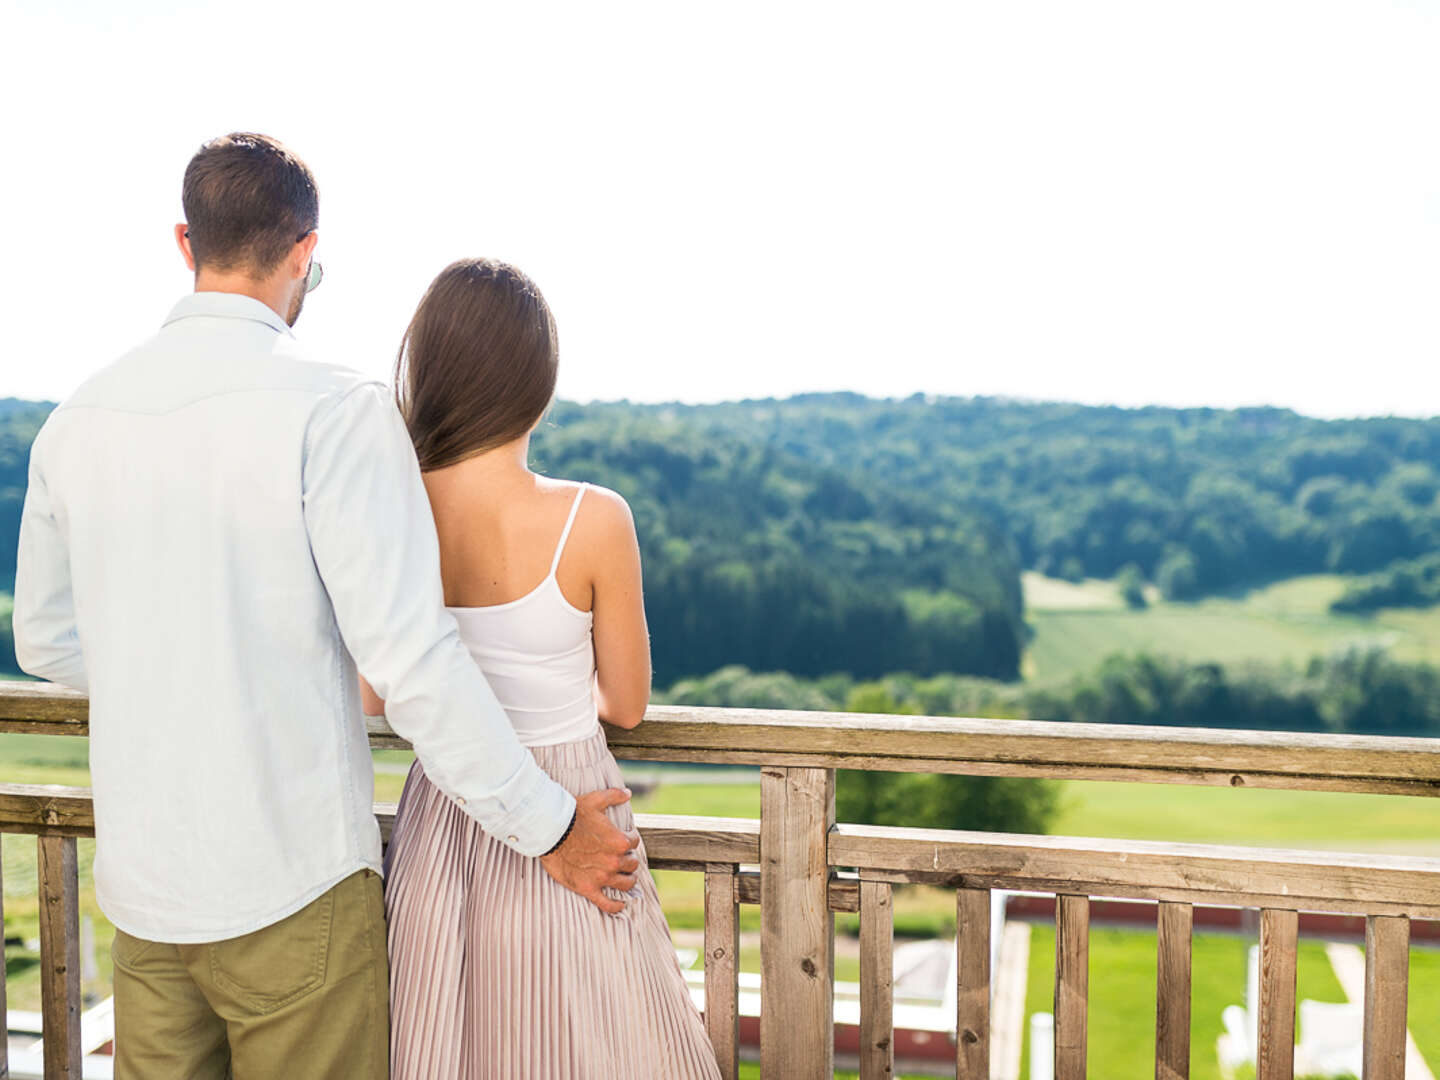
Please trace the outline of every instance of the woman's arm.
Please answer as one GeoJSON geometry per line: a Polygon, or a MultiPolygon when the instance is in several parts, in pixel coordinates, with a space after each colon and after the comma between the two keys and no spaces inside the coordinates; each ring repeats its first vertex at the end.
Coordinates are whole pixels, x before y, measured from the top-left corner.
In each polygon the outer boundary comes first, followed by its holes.
{"type": "Polygon", "coordinates": [[[364,715],[368,717],[384,715],[385,704],[362,675],[359,679],[362,701],[362,710],[364,715]]]}
{"type": "Polygon", "coordinates": [[[643,718],[651,690],[651,660],[643,597],[641,561],[633,517],[623,498],[614,492],[593,487],[589,493],[593,501],[592,515],[595,543],[586,547],[594,554],[593,603],[593,630],[596,658],[596,699],[600,717],[605,723],[633,729],[643,718]]]}

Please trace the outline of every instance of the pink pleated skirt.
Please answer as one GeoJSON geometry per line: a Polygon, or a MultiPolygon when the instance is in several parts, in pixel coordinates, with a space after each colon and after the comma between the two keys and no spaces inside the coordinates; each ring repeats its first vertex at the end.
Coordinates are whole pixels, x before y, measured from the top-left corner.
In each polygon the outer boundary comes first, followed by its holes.
{"type": "MultiPolygon", "coordinates": [[[[719,1080],[719,1072],[699,1014],[689,997],[642,847],[640,869],[623,913],[612,917],[553,881],[538,863],[498,843],[429,782],[417,761],[406,780],[387,857],[385,890],[391,979],[391,1080],[613,1080],[644,1077],[672,1080],[719,1080]]],[[[579,742],[530,748],[541,768],[573,794],[625,785],[602,732],[579,742]]],[[[629,804],[608,811],[618,828],[634,828],[629,804]]]]}

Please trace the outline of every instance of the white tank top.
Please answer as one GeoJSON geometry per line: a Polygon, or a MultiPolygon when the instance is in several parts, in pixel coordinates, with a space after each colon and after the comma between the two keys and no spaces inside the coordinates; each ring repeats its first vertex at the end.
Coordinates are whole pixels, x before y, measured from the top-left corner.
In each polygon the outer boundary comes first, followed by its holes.
{"type": "Polygon", "coordinates": [[[458,622],[461,638],[505,708],[522,745],[551,745],[589,738],[600,728],[592,688],[595,666],[592,613],[575,608],[563,596],[555,575],[587,485],[580,485],[545,579],[526,595],[507,603],[477,607],[448,607],[458,622]]]}

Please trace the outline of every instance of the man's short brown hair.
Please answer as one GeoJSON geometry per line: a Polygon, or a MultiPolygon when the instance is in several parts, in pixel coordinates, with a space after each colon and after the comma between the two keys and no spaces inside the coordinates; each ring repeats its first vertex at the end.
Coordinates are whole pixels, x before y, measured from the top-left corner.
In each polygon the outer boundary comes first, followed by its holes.
{"type": "Polygon", "coordinates": [[[298,240],[318,226],[318,191],[313,174],[300,158],[277,140],[261,134],[236,132],[206,142],[192,158],[185,172],[182,199],[191,248],[197,266],[224,271],[244,270],[259,278],[274,269],[298,240]]]}

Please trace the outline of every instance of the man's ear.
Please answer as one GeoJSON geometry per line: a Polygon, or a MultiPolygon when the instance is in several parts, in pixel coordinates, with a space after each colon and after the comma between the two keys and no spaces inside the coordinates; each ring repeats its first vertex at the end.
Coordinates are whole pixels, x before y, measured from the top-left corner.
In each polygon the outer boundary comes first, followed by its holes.
{"type": "Polygon", "coordinates": [[[174,226],[174,233],[177,244],[185,261],[187,268],[192,272],[196,272],[196,265],[188,236],[188,226],[184,223],[179,223],[174,226]]]}
{"type": "Polygon", "coordinates": [[[291,262],[289,268],[292,279],[302,279],[308,274],[311,260],[318,241],[318,232],[313,230],[296,243],[292,251],[291,262]]]}

